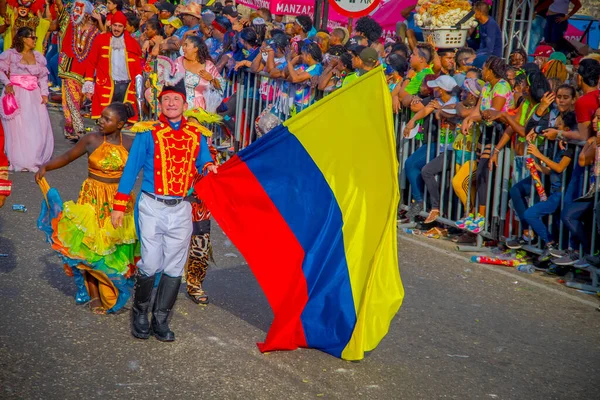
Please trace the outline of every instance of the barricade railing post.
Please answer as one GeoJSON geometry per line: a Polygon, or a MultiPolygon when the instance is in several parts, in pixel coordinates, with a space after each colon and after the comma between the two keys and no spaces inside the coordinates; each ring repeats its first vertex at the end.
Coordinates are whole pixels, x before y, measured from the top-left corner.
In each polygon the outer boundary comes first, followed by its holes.
{"type": "MultiPolygon", "coordinates": [[[[508,205],[510,194],[509,192],[510,188],[510,182],[511,158],[513,154],[512,148],[510,146],[503,149],[503,162],[497,169],[501,170],[502,176],[501,180],[500,209],[498,222],[499,226],[499,232],[498,239],[502,238],[507,227],[506,216],[508,212],[508,205]]],[[[512,233],[512,216],[509,212],[508,231],[509,237],[512,233]]]]}
{"type": "MultiPolygon", "coordinates": [[[[487,186],[487,190],[485,202],[485,212],[483,216],[484,220],[484,226],[483,230],[489,233],[491,230],[489,227],[491,226],[490,221],[491,218],[488,216],[491,216],[490,207],[492,200],[491,196],[492,188],[492,180],[493,168],[489,168],[487,174],[488,172],[487,186]]],[[[496,142],[496,126],[492,130],[492,137],[490,143],[490,158],[489,162],[491,162],[491,158],[493,155],[494,150],[493,147],[496,142]]],[[[497,157],[500,158],[500,155],[497,157]]]]}
{"type": "MultiPolygon", "coordinates": [[[[444,204],[444,196],[446,180],[447,169],[448,143],[450,134],[448,129],[445,134],[444,137],[443,161],[441,180],[440,192],[439,214],[443,216],[444,204]]],[[[442,132],[440,128],[440,136],[442,132]]]]}
{"type": "Polygon", "coordinates": [[[243,146],[241,140],[242,132],[241,134],[242,125],[241,123],[243,110],[242,107],[245,93],[245,88],[243,76],[244,72],[242,70],[240,73],[240,79],[238,79],[238,86],[236,92],[236,108],[235,131],[235,138],[234,151],[236,152],[240,150],[243,146]]]}
{"type": "Polygon", "coordinates": [[[261,100],[262,98],[259,91],[258,82],[258,74],[252,74],[254,84],[252,89],[251,102],[252,100],[251,115],[248,121],[249,127],[249,131],[248,144],[252,143],[254,139],[255,129],[255,123],[254,125],[255,117],[255,109],[257,100],[256,95],[258,92],[258,96],[261,100]]]}
{"type": "MultiPolygon", "coordinates": [[[[430,114],[427,118],[428,118],[428,122],[427,137],[428,139],[426,143],[420,144],[426,146],[426,161],[425,166],[432,160],[431,156],[432,144],[432,132],[433,114],[430,114]]],[[[423,204],[422,206],[423,212],[427,212],[427,193],[428,195],[427,189],[425,185],[423,185],[424,189],[423,190],[423,204]]],[[[436,152],[434,147],[434,149],[434,155],[436,152]]]]}
{"type": "MultiPolygon", "coordinates": [[[[447,213],[448,219],[453,219],[452,206],[454,198],[454,188],[452,183],[455,173],[456,158],[456,154],[454,150],[452,150],[451,153],[449,182],[448,199],[447,213]]],[[[455,126],[454,135],[454,140],[456,140],[457,134],[457,129],[455,126]]],[[[442,188],[442,193],[446,190],[444,185],[442,188]]],[[[460,200],[457,204],[458,208],[460,208],[460,200]]],[[[444,169],[447,169],[447,164],[445,162],[444,169]]],[[[443,215],[442,208],[440,210],[440,215],[443,215]]],[[[463,143],[463,148],[466,144],[466,139],[463,143]]],[[[447,171],[443,171],[444,176],[446,175],[447,171]]],[[[441,208],[443,204],[443,201],[440,201],[441,208]]],[[[456,213],[454,213],[454,218],[456,218],[456,213]]]]}

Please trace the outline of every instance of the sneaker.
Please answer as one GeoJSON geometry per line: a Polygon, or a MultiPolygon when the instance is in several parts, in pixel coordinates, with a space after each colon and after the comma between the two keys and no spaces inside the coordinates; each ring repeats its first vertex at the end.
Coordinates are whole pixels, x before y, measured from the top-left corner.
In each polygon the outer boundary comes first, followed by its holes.
{"type": "MultiPolygon", "coordinates": [[[[579,261],[579,252],[574,250],[569,250],[565,251],[563,256],[552,260],[555,265],[564,266],[570,266],[575,264],[579,261]]],[[[559,252],[554,249],[554,251],[549,251],[550,255],[553,256],[559,252]]]]}
{"type": "Polygon", "coordinates": [[[414,220],[416,216],[418,216],[423,209],[423,207],[421,203],[417,202],[413,202],[409,207],[406,216],[409,220],[414,220]]]}
{"type": "Polygon", "coordinates": [[[520,249],[524,246],[531,245],[535,245],[538,241],[534,239],[536,238],[531,238],[523,236],[523,237],[517,239],[513,239],[508,241],[505,243],[506,247],[512,250],[516,250],[520,249]]]}
{"type": "Polygon", "coordinates": [[[466,226],[466,229],[470,232],[476,234],[480,233],[484,229],[485,225],[485,218],[482,216],[478,214],[476,219],[466,226]]]}
{"type": "Polygon", "coordinates": [[[555,246],[552,244],[547,244],[544,250],[540,256],[538,257],[538,261],[540,262],[544,262],[549,261],[552,257],[550,252],[556,250],[555,246]]]}
{"type": "Polygon", "coordinates": [[[586,257],[579,259],[573,264],[573,267],[581,269],[585,269],[591,266],[590,262],[588,261],[586,257]]]}
{"type": "Polygon", "coordinates": [[[467,226],[468,225],[473,222],[474,218],[474,216],[473,214],[469,214],[468,217],[464,218],[461,220],[456,221],[456,226],[461,229],[465,229],[467,226]]]}
{"type": "Polygon", "coordinates": [[[572,249],[564,250],[559,250],[558,248],[554,248],[550,253],[554,258],[561,258],[567,256],[572,249]]]}

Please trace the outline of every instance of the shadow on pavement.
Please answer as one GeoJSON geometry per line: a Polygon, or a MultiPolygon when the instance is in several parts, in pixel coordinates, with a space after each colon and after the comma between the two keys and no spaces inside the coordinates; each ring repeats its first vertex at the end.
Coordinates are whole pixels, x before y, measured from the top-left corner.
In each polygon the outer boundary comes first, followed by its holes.
{"type": "MultiPolygon", "coordinates": [[[[16,253],[16,249],[11,240],[5,237],[0,237],[0,254],[8,256],[0,256],[0,273],[11,273],[15,269],[17,264],[16,253]]],[[[6,227],[2,219],[0,219],[0,232],[5,232],[6,227]]],[[[5,209],[9,207],[6,204],[5,209]]]]}
{"type": "Polygon", "coordinates": [[[267,332],[273,318],[273,314],[266,298],[256,280],[247,266],[243,265],[236,267],[223,269],[215,268],[212,264],[207,273],[207,277],[204,285],[212,304],[225,310],[263,331],[267,332]]]}
{"type": "Polygon", "coordinates": [[[49,283],[50,286],[58,290],[68,297],[72,297],[75,295],[76,291],[75,285],[72,278],[66,275],[59,258],[55,253],[48,249],[48,253],[39,258],[40,263],[44,268],[40,275],[40,279],[49,283]]]}

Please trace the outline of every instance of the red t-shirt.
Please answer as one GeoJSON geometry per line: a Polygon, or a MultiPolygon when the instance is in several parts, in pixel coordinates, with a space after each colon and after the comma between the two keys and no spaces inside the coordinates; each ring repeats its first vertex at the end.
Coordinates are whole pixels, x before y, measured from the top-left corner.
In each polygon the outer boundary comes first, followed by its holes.
{"type": "Polygon", "coordinates": [[[577,121],[578,123],[582,123],[591,122],[597,109],[600,108],[600,90],[596,90],[582,96],[576,101],[575,106],[575,110],[577,121]]]}

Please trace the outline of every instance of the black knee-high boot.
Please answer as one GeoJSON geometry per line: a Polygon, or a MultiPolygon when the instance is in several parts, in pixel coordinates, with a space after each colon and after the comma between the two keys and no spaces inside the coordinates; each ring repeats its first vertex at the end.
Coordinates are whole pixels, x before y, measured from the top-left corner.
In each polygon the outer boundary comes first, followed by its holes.
{"type": "Polygon", "coordinates": [[[141,339],[148,339],[150,334],[150,325],[148,317],[148,312],[153,288],[155,279],[154,275],[150,276],[146,276],[138,271],[136,279],[133,305],[132,310],[132,327],[131,332],[134,337],[141,339]]]}
{"type": "Polygon", "coordinates": [[[175,336],[168,326],[168,319],[170,311],[171,311],[176,300],[181,282],[181,277],[169,277],[163,273],[158,288],[152,312],[152,333],[160,341],[170,342],[175,340],[175,336]]]}

